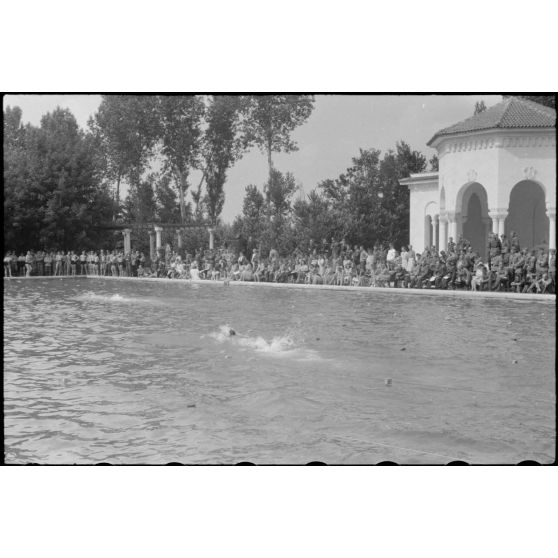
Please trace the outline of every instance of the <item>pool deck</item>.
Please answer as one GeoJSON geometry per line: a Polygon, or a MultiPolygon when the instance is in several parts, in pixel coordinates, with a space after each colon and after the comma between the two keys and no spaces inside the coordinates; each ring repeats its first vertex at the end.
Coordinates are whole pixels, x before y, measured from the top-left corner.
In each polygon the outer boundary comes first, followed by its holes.
{"type": "MultiPolygon", "coordinates": [[[[241,286],[285,288],[293,288],[305,290],[327,290],[408,295],[437,296],[456,298],[482,298],[505,299],[546,302],[556,304],[556,294],[544,294],[482,291],[448,290],[400,288],[375,287],[320,285],[313,285],[286,283],[251,282],[237,281],[230,281],[226,286],[234,287],[241,286]]],[[[134,281],[197,284],[225,287],[224,281],[202,280],[197,281],[181,279],[151,278],[101,276],[32,276],[30,277],[3,277],[9,280],[49,279],[53,280],[60,279],[90,279],[120,281],[134,281]]]]}

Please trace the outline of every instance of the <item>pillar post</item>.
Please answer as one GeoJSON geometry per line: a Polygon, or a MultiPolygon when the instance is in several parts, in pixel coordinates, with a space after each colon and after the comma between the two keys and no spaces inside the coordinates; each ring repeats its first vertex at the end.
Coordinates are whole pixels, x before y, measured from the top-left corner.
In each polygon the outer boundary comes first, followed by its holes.
{"type": "Polygon", "coordinates": [[[149,239],[150,255],[150,260],[155,262],[156,256],[155,231],[149,231],[149,239]]]}
{"type": "Polygon", "coordinates": [[[556,249],[556,208],[548,207],[546,213],[549,219],[549,250],[556,249]]]}
{"type": "Polygon", "coordinates": [[[500,236],[505,233],[505,220],[508,214],[508,210],[505,208],[498,208],[491,210],[488,214],[492,221],[492,232],[500,236]]]}
{"type": "Polygon", "coordinates": [[[433,221],[433,244],[435,247],[438,252],[440,250],[439,245],[439,215],[435,215],[432,217],[433,221]]]}
{"type": "Polygon", "coordinates": [[[176,234],[177,232],[177,246],[180,251],[182,248],[182,231],[181,229],[177,229],[176,234]]]}
{"type": "Polygon", "coordinates": [[[155,225],[154,229],[156,236],[156,249],[157,251],[162,248],[162,240],[161,235],[163,228],[155,225]]]}
{"type": "Polygon", "coordinates": [[[489,211],[488,214],[492,221],[492,233],[498,234],[498,220],[499,214],[497,210],[492,210],[494,211],[489,211]]]}
{"type": "Polygon", "coordinates": [[[131,252],[131,229],[123,229],[122,233],[124,237],[124,253],[127,254],[131,252]]]}
{"type": "Polygon", "coordinates": [[[447,234],[448,226],[447,215],[445,211],[440,213],[439,220],[439,237],[440,251],[447,251],[447,234]]]}
{"type": "Polygon", "coordinates": [[[505,220],[508,214],[507,210],[501,210],[499,217],[498,226],[498,233],[500,239],[502,237],[501,236],[505,234],[505,220]]]}
{"type": "Polygon", "coordinates": [[[214,249],[214,229],[210,227],[209,229],[208,227],[209,237],[209,249],[212,250],[214,249]]]}
{"type": "Polygon", "coordinates": [[[457,231],[456,212],[452,211],[447,211],[448,227],[448,242],[450,237],[454,241],[452,242],[456,243],[457,237],[457,231]]]}

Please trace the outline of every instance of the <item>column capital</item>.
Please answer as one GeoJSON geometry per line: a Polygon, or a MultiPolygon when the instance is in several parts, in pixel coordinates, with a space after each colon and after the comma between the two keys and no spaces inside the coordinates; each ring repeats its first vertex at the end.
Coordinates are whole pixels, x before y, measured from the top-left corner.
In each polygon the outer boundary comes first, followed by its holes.
{"type": "Polygon", "coordinates": [[[436,214],[432,216],[432,220],[435,225],[438,224],[440,216],[437,214],[436,214]]]}
{"type": "Polygon", "coordinates": [[[547,207],[546,212],[547,217],[550,219],[555,219],[556,217],[556,207],[547,207]]]}
{"type": "Polygon", "coordinates": [[[154,231],[157,232],[162,232],[163,230],[163,228],[159,226],[154,226],[154,231]]]}
{"type": "Polygon", "coordinates": [[[457,214],[455,211],[446,211],[446,217],[449,222],[455,222],[457,214]]]}
{"type": "Polygon", "coordinates": [[[148,234],[151,237],[155,236],[156,233],[154,232],[156,231],[150,230],[149,229],[148,234]]]}
{"type": "Polygon", "coordinates": [[[506,208],[494,208],[489,211],[488,214],[491,219],[504,219],[507,217],[508,213],[508,209],[506,208]]]}
{"type": "Polygon", "coordinates": [[[124,235],[130,235],[132,231],[132,229],[128,228],[124,229],[122,231],[123,236],[124,235]]]}
{"type": "Polygon", "coordinates": [[[439,218],[440,222],[447,222],[448,219],[446,210],[440,210],[439,214],[439,218]]]}

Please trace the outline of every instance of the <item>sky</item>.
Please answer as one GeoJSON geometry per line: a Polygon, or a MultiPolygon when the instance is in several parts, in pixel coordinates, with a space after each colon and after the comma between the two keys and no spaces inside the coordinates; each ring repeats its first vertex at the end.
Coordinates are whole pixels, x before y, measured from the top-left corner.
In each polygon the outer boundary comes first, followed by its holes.
{"type": "MultiPolygon", "coordinates": [[[[440,129],[473,115],[475,102],[483,100],[488,108],[503,99],[498,95],[317,95],[313,112],[307,121],[293,132],[292,137],[298,144],[299,151],[288,154],[280,153],[273,156],[274,165],[279,171],[292,173],[306,195],[321,181],[328,178],[335,178],[351,165],[351,158],[358,155],[359,149],[375,148],[384,152],[395,147],[397,141],[403,140],[430,159],[435,151],[426,146],[426,142],[440,129]]],[[[59,106],[70,109],[81,127],[87,127],[87,121],[96,111],[101,101],[101,95],[5,95],[3,102],[4,106],[18,106],[22,109],[24,122],[39,125],[41,116],[59,106]]],[[[222,216],[224,222],[232,222],[235,216],[241,212],[245,187],[251,183],[262,189],[268,173],[266,156],[254,147],[229,171],[225,191],[226,198],[222,216]]],[[[201,176],[198,172],[192,172],[190,182],[195,188],[201,176]]]]}

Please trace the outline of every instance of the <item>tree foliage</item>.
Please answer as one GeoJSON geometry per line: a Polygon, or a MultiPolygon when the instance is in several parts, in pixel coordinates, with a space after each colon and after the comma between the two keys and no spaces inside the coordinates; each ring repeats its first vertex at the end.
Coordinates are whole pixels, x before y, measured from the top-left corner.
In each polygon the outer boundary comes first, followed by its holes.
{"type": "Polygon", "coordinates": [[[250,144],[255,144],[263,152],[267,154],[270,178],[273,166],[272,159],[272,153],[281,152],[289,153],[298,149],[296,142],[291,138],[291,133],[299,126],[306,122],[312,112],[314,104],[314,99],[312,95],[260,95],[249,97],[244,129],[245,135],[250,144]]]}
{"type": "Polygon", "coordinates": [[[121,181],[125,180],[132,186],[138,187],[142,175],[152,157],[159,130],[158,122],[156,114],[156,99],[152,96],[124,95],[103,95],[99,109],[89,122],[90,129],[98,140],[97,164],[102,173],[105,180],[115,185],[115,198],[117,207],[120,203],[120,189],[121,181]]]}
{"type": "Polygon", "coordinates": [[[207,192],[204,199],[204,206],[206,207],[209,223],[215,225],[222,211],[225,199],[224,188],[228,169],[242,156],[248,145],[248,141],[241,129],[241,122],[247,106],[245,98],[237,96],[213,96],[209,103],[207,111],[207,128],[204,135],[203,150],[204,168],[203,172],[207,187],[207,192]]]}
{"type": "Polygon", "coordinates": [[[94,137],[80,130],[75,119],[69,110],[58,108],[42,117],[40,127],[21,125],[21,110],[7,107],[4,113],[4,234],[6,247],[21,250],[31,247],[45,247],[67,249],[78,246],[89,247],[97,246],[107,240],[106,234],[97,228],[99,220],[110,219],[113,207],[108,188],[102,183],[96,164],[94,137]]]}
{"type": "Polygon", "coordinates": [[[293,175],[272,171],[272,177],[264,186],[265,195],[254,186],[249,186],[246,190],[242,215],[234,223],[235,233],[260,239],[264,252],[274,247],[284,254],[297,247],[307,249],[311,240],[315,247],[333,239],[370,247],[379,242],[383,243],[392,242],[399,246],[408,242],[409,198],[408,190],[400,185],[398,181],[414,173],[424,172],[427,164],[426,158],[402,141],[397,143],[396,147],[383,155],[376,149],[360,150],[358,155],[352,159],[352,165],[335,179],[325,179],[304,199],[293,201],[293,194],[297,189],[293,175]]]}
{"type": "MultiPolygon", "coordinates": [[[[556,108],[556,95],[514,95],[516,97],[529,100],[543,105],[552,108],[556,108]]],[[[508,98],[512,96],[512,95],[503,95],[503,98],[508,98]]]]}
{"type": "Polygon", "coordinates": [[[202,121],[205,111],[205,104],[200,96],[191,95],[165,96],[156,96],[156,110],[158,121],[158,138],[160,142],[161,154],[164,160],[164,168],[173,178],[178,192],[180,212],[182,222],[186,222],[186,193],[189,186],[188,179],[191,169],[199,166],[199,159],[201,152],[202,121]]]}
{"type": "Polygon", "coordinates": [[[475,106],[474,113],[475,115],[483,112],[487,110],[486,104],[482,100],[477,102],[476,101],[475,106]]]}

